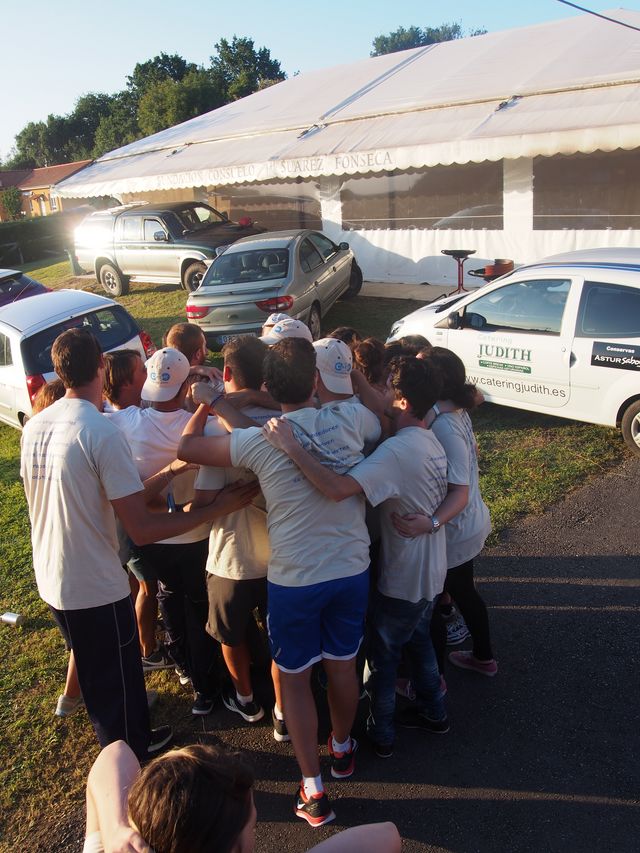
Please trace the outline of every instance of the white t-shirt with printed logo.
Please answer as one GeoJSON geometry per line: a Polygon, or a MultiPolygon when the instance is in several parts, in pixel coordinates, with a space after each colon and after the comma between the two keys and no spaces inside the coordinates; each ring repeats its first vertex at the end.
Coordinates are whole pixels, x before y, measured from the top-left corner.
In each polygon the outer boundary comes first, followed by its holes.
{"type": "Polygon", "coordinates": [[[391,519],[392,512],[402,516],[417,512],[431,516],[447,495],[447,461],[443,448],[431,432],[420,427],[405,427],[384,442],[365,460],[348,473],[362,486],[367,499],[375,506],[380,504],[381,546],[378,588],[383,595],[416,603],[422,599],[431,601],[442,591],[447,569],[446,543],[444,530],[407,539],[396,532],[391,519]]]}
{"type": "MultiPolygon", "coordinates": [[[[261,492],[249,505],[213,523],[210,534],[207,570],[211,574],[233,580],[245,580],[266,577],[270,553],[266,508],[264,498],[261,492]]],[[[255,474],[247,468],[222,468],[203,466],[199,470],[195,485],[196,490],[217,490],[240,479],[247,481],[255,479],[255,474]]],[[[244,407],[241,412],[261,424],[265,423],[271,418],[280,416],[282,412],[258,407],[244,407]]],[[[229,434],[217,418],[210,418],[203,433],[208,436],[223,436],[229,434]]]]}
{"type": "Polygon", "coordinates": [[[62,398],[27,422],[22,435],[21,473],[27,499],[32,530],[33,561],[39,593],[44,601],[59,610],[84,609],[114,603],[129,595],[128,579],[120,564],[115,516],[110,502],[142,491],[143,487],[124,437],[88,400],[62,398]]]}
{"type": "MultiPolygon", "coordinates": [[[[359,495],[338,503],[325,498],[304,476],[286,454],[270,445],[258,427],[233,431],[231,435],[231,458],[234,466],[250,469],[258,476],[267,507],[267,525],[271,547],[268,574],[269,581],[285,586],[305,586],[334,579],[354,576],[366,570],[369,563],[369,540],[364,520],[364,498],[359,495]]],[[[321,448],[323,439],[332,443],[338,440],[342,426],[339,420],[324,409],[305,408],[283,415],[299,434],[313,437],[313,442],[321,448]]]]}
{"type": "MultiPolygon", "coordinates": [[[[184,428],[193,415],[182,409],[169,412],[158,411],[152,408],[140,408],[132,406],[122,410],[103,414],[103,417],[119,428],[125,436],[141,479],[145,480],[175,460],[178,447],[184,428]]],[[[188,503],[193,499],[196,471],[187,471],[173,478],[162,494],[165,498],[170,489],[176,504],[188,503]]],[[[186,544],[200,541],[208,537],[211,523],[204,523],[192,530],[170,539],[160,540],[161,544],[186,544]]]]}

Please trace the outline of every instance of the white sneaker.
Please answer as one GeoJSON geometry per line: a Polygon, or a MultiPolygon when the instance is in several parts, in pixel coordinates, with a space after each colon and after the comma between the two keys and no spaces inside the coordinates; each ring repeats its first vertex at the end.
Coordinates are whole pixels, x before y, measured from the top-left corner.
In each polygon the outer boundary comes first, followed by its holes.
{"type": "Polygon", "coordinates": [[[66,717],[75,713],[78,709],[84,705],[84,701],[81,695],[77,697],[70,697],[62,693],[58,698],[56,708],[54,714],[60,717],[66,717]]]}

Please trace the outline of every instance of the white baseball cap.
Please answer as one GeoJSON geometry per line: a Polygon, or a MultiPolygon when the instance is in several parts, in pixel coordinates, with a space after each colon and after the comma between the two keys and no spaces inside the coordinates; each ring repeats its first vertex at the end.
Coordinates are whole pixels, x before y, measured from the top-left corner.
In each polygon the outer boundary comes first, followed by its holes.
{"type": "Polygon", "coordinates": [[[173,348],[166,347],[157,351],[146,361],[147,377],[141,392],[142,399],[153,402],[166,402],[174,398],[182,385],[189,375],[191,367],[188,360],[182,353],[173,348]]]}
{"type": "Polygon", "coordinates": [[[265,335],[261,336],[259,340],[268,345],[272,345],[277,343],[282,340],[289,338],[302,338],[313,344],[312,334],[309,329],[303,322],[290,318],[288,318],[275,324],[273,328],[265,335]]]}
{"type": "Polygon", "coordinates": [[[274,326],[279,323],[287,319],[291,319],[290,315],[283,313],[276,313],[269,314],[269,316],[263,325],[263,328],[267,326],[274,326]]]}
{"type": "Polygon", "coordinates": [[[316,365],[325,386],[329,391],[339,394],[353,394],[353,388],[350,375],[352,368],[352,353],[348,345],[336,338],[323,338],[313,343],[316,354],[316,365]]]}

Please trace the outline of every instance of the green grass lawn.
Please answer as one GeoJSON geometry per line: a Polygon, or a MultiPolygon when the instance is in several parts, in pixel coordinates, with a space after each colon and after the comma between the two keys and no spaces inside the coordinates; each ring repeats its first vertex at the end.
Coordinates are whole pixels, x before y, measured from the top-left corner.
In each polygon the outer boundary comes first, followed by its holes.
{"type": "MultiPolygon", "coordinates": [[[[25,626],[17,629],[0,624],[0,719],[2,734],[0,758],[0,851],[27,850],[27,833],[41,822],[42,815],[54,809],[57,818],[77,811],[82,802],[84,780],[98,748],[84,711],[65,721],[52,716],[56,700],[64,685],[66,658],[62,640],[36,590],[31,563],[28,516],[19,476],[19,431],[0,426],[0,613],[9,610],[22,613],[27,619],[25,626]]],[[[617,431],[485,404],[473,417],[480,448],[482,493],[491,510],[495,536],[523,514],[540,512],[574,488],[622,460],[627,452],[617,431]]],[[[131,294],[120,300],[160,345],[163,332],[174,322],[184,319],[185,292],[174,287],[134,285],[131,294]]],[[[368,334],[384,338],[394,320],[421,304],[405,300],[360,298],[336,305],[323,327],[327,331],[338,325],[351,325],[368,334]]],[[[181,726],[188,701],[173,677],[161,672],[148,679],[148,686],[162,691],[155,719],[181,726]]],[[[69,262],[56,260],[45,266],[29,265],[29,274],[51,287],[71,286],[102,291],[87,279],[74,279],[69,273],[69,262]]]]}

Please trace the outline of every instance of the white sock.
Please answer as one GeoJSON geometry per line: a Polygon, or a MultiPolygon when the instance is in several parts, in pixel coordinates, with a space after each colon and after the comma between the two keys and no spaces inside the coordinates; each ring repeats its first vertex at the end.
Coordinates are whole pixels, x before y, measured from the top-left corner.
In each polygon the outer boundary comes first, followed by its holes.
{"type": "Polygon", "coordinates": [[[315,794],[322,793],[324,790],[321,775],[313,777],[303,777],[303,787],[305,795],[308,798],[315,794]]]}
{"type": "Polygon", "coordinates": [[[342,753],[349,752],[351,748],[351,737],[349,736],[347,740],[343,743],[338,743],[332,733],[332,746],[334,753],[342,753]]]}
{"type": "Polygon", "coordinates": [[[279,721],[284,721],[284,716],[282,711],[279,706],[275,704],[273,709],[276,719],[281,720],[279,721]]]}
{"type": "Polygon", "coordinates": [[[243,705],[245,705],[253,701],[253,692],[245,696],[236,691],[236,696],[238,701],[243,705]]]}

